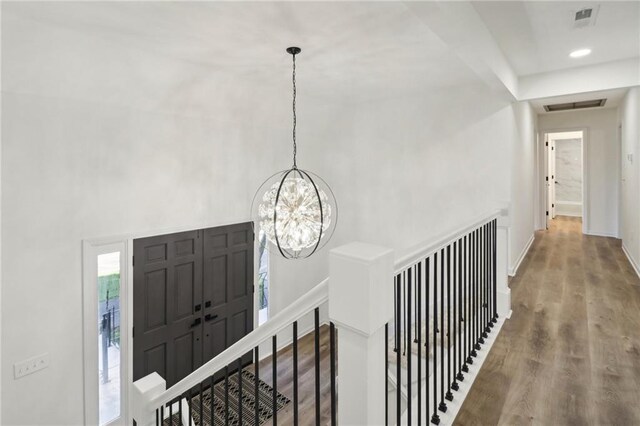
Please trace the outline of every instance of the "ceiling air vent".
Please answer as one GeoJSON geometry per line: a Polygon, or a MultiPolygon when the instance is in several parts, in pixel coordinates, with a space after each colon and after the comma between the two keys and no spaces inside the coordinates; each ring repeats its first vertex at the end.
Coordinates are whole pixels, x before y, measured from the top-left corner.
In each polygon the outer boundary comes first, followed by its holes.
{"type": "Polygon", "coordinates": [[[588,108],[601,107],[605,105],[607,99],[597,99],[595,100],[591,100],[576,102],[545,105],[544,104],[544,109],[548,112],[552,112],[572,110],[588,108]]]}
{"type": "Polygon", "coordinates": [[[592,8],[585,8],[572,11],[573,25],[574,28],[581,28],[590,26],[594,26],[598,13],[600,5],[598,5],[592,8]]]}

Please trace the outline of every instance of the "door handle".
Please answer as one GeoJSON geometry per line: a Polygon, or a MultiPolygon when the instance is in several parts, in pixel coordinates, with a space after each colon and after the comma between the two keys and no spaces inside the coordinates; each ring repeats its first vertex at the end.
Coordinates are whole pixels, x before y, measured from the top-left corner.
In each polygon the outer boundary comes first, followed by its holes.
{"type": "Polygon", "coordinates": [[[212,316],[213,315],[208,314],[206,315],[205,316],[205,322],[211,321],[212,320],[216,320],[214,319],[218,318],[218,316],[217,314],[212,316]]]}
{"type": "Polygon", "coordinates": [[[201,320],[200,318],[196,318],[192,324],[191,323],[190,328],[193,328],[201,324],[201,320]]]}

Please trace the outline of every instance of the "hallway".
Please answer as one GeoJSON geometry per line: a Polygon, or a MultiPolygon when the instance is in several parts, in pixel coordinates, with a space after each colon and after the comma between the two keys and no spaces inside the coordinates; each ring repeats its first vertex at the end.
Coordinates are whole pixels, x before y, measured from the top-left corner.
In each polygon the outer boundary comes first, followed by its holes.
{"type": "Polygon", "coordinates": [[[511,284],[513,315],[505,324],[456,419],[456,424],[536,424],[559,425],[570,424],[627,425],[640,424],[640,293],[640,281],[628,261],[617,239],[582,235],[580,218],[558,217],[554,220],[549,231],[537,231],[535,241],[511,284]]]}

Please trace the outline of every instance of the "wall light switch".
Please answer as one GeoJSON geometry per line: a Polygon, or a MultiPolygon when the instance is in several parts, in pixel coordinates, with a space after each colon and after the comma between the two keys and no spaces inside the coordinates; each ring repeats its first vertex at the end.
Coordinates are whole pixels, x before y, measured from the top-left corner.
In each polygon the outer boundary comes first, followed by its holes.
{"type": "Polygon", "coordinates": [[[48,367],[49,365],[49,353],[44,353],[44,354],[27,359],[18,363],[14,364],[14,379],[18,379],[25,376],[48,367]]]}

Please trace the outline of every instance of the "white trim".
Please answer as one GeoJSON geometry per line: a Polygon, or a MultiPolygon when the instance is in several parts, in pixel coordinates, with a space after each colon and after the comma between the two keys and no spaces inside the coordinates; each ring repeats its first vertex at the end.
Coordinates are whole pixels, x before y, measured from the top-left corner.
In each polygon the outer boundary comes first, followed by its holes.
{"type": "Polygon", "coordinates": [[[584,232],[585,235],[601,237],[617,238],[617,235],[614,233],[592,232],[594,231],[586,230],[588,231],[584,232]]]}
{"type": "Polygon", "coordinates": [[[631,255],[623,242],[622,245],[622,249],[630,263],[632,267],[635,271],[639,278],[640,278],[640,267],[639,265],[631,255]]]}
{"type": "MultiPolygon", "coordinates": [[[[570,127],[566,128],[560,128],[542,129],[541,132],[545,135],[545,139],[547,139],[549,134],[553,133],[582,132],[582,139],[581,143],[582,149],[582,233],[587,235],[587,231],[589,222],[589,216],[588,212],[589,208],[589,190],[588,192],[589,183],[588,170],[589,134],[590,127],[570,127]]],[[[545,213],[548,202],[548,196],[549,190],[547,187],[546,192],[546,196],[547,202],[541,214],[546,217],[545,213]]],[[[545,155],[547,166],[549,160],[549,156],[545,155]]]]}
{"type": "Polygon", "coordinates": [[[120,252],[120,320],[121,324],[120,331],[120,383],[121,389],[120,416],[108,425],[129,424],[129,379],[130,365],[127,361],[130,348],[129,317],[130,307],[128,302],[129,298],[129,270],[126,266],[129,256],[127,241],[122,239],[104,239],[90,241],[85,239],[82,243],[83,249],[82,259],[83,329],[83,382],[84,386],[83,407],[85,424],[99,424],[99,411],[98,354],[98,331],[96,326],[98,315],[98,297],[96,281],[97,273],[97,255],[115,252],[120,252]]]}
{"type": "Polygon", "coordinates": [[[535,239],[535,233],[533,233],[525,246],[518,259],[515,266],[510,268],[509,272],[509,276],[513,277],[515,276],[520,265],[526,256],[533,243],[535,239]]]}
{"type": "MultiPolygon", "coordinates": [[[[233,221],[213,224],[212,222],[153,229],[155,230],[138,231],[111,236],[94,237],[83,240],[83,248],[86,244],[93,246],[122,242],[126,243],[125,261],[123,264],[126,268],[127,272],[125,277],[121,276],[121,286],[125,286],[128,300],[133,300],[133,240],[141,238],[150,237],[169,234],[229,225],[240,223],[251,222],[251,218],[244,218],[233,221]]],[[[125,424],[132,424],[133,419],[131,409],[131,399],[133,383],[133,336],[132,332],[133,322],[133,303],[128,303],[127,309],[127,322],[125,327],[124,316],[121,317],[121,353],[126,353],[126,371],[122,373],[121,380],[126,382],[127,398],[123,405],[123,414],[126,414],[125,424]],[[123,331],[126,327],[126,333],[123,331]],[[126,344],[123,342],[126,338],[126,344]]],[[[256,282],[255,277],[256,270],[254,267],[254,286],[256,282]]],[[[86,424],[93,424],[96,422],[86,422],[86,424]]]]}

